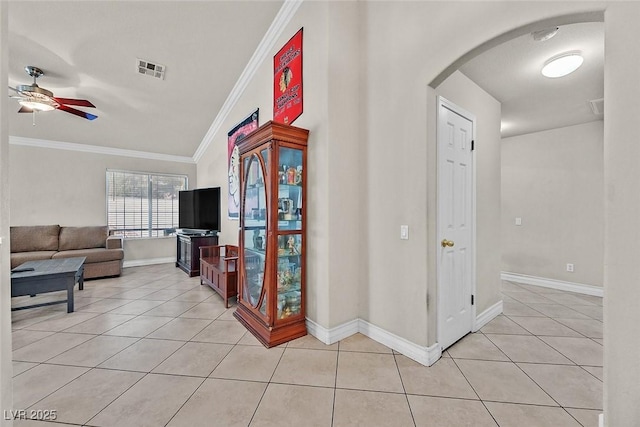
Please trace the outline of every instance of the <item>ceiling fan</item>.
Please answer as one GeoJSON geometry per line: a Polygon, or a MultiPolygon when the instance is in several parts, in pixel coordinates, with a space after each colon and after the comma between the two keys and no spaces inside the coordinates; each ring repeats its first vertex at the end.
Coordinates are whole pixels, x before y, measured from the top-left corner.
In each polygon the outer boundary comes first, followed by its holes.
{"type": "Polygon", "coordinates": [[[25,70],[27,74],[33,77],[33,83],[29,85],[18,85],[14,88],[8,87],[18,94],[10,97],[17,99],[21,106],[19,113],[34,113],[40,111],[50,111],[56,109],[64,111],[89,120],[95,120],[98,116],[85,112],[69,106],[69,105],[96,108],[89,100],[54,97],[53,92],[40,87],[36,83],[36,79],[44,75],[44,73],[40,68],[33,66],[26,66],[25,70]]]}

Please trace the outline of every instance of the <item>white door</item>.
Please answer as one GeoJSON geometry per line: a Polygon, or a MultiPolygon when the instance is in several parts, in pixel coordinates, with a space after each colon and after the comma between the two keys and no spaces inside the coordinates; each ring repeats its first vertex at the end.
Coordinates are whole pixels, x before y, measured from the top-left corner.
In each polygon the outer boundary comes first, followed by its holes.
{"type": "Polygon", "coordinates": [[[474,135],[474,117],[443,98],[439,98],[437,137],[438,179],[437,203],[438,207],[437,225],[438,235],[438,341],[442,349],[447,348],[472,330],[473,322],[472,304],[474,269],[474,179],[472,146],[474,135]]]}

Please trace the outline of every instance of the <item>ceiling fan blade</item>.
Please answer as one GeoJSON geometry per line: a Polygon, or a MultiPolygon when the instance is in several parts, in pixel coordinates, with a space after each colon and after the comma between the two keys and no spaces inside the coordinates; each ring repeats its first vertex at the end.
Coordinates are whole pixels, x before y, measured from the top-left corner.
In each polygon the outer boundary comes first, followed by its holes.
{"type": "Polygon", "coordinates": [[[26,107],[22,106],[20,110],[17,112],[22,113],[32,113],[33,111],[33,110],[26,107]]]}
{"type": "Polygon", "coordinates": [[[8,86],[9,89],[15,91],[13,92],[19,93],[19,91],[17,89],[10,86],[8,86]]]}
{"type": "Polygon", "coordinates": [[[79,110],[65,105],[61,105],[57,108],[64,111],[75,115],[89,120],[93,120],[97,118],[98,116],[88,113],[79,110]]]}
{"type": "Polygon", "coordinates": [[[53,99],[57,102],[62,105],[72,105],[95,108],[95,104],[94,106],[90,101],[86,100],[78,99],[62,98],[54,97],[53,99]]]}

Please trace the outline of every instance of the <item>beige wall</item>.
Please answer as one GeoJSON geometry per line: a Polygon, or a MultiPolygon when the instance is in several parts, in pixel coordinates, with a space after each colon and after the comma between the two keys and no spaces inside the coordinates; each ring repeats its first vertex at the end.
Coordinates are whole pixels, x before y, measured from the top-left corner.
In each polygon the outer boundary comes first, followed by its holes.
{"type": "MultiPolygon", "coordinates": [[[[11,314],[10,257],[9,250],[10,246],[9,237],[10,202],[9,167],[10,166],[8,136],[8,92],[7,88],[8,78],[8,2],[0,2],[0,237],[3,241],[0,245],[0,410],[7,410],[13,408],[12,383],[13,372],[12,361],[11,314]]],[[[8,427],[14,424],[9,420],[5,420],[3,416],[0,420],[0,425],[8,427]]]]}
{"type": "MultiPolygon", "coordinates": [[[[11,165],[10,171],[11,201],[11,225],[33,225],[56,224],[73,226],[102,225],[106,224],[106,169],[117,169],[137,171],[183,174],[189,175],[189,187],[196,187],[195,164],[162,161],[26,146],[10,145],[9,154],[11,165]]],[[[125,261],[171,257],[175,257],[175,244],[170,244],[171,239],[144,239],[139,242],[125,241],[125,261]],[[133,250],[127,251],[130,246],[133,250]]]]}
{"type": "MultiPolygon", "coordinates": [[[[433,269],[429,269],[428,196],[433,180],[429,179],[427,166],[432,159],[428,154],[428,83],[453,61],[485,40],[534,21],[571,12],[597,9],[598,3],[548,3],[524,2],[515,7],[507,2],[484,3],[424,2],[304,2],[274,48],[273,53],[300,27],[304,26],[305,111],[294,125],[310,129],[309,162],[308,260],[308,317],[328,329],[358,317],[423,347],[434,342],[434,334],[428,340],[427,289],[433,269]],[[410,225],[410,240],[399,240],[400,224],[410,225]],[[449,25],[455,15],[458,25],[449,25]],[[481,14],[484,18],[480,26],[477,19],[481,14]]],[[[226,131],[256,108],[260,108],[261,124],[272,117],[271,95],[272,79],[271,61],[268,57],[247,88],[198,164],[198,182],[203,186],[220,185],[226,193],[226,131]]],[[[500,267],[499,251],[495,251],[495,236],[499,236],[499,152],[494,145],[484,162],[495,165],[484,168],[479,180],[483,194],[498,205],[479,209],[479,251],[487,261],[478,266],[478,281],[480,286],[478,314],[498,300],[496,274],[500,267]]],[[[221,241],[237,242],[237,221],[224,221],[221,241]]],[[[495,135],[499,129],[493,127],[489,132],[495,135]]]]}
{"type": "MultiPolygon", "coordinates": [[[[453,61],[483,42],[517,27],[546,18],[573,12],[602,9],[603,2],[373,2],[360,5],[362,72],[359,110],[343,120],[361,120],[360,144],[364,149],[343,161],[352,164],[364,162],[362,186],[367,192],[359,210],[367,209],[366,225],[360,226],[360,218],[352,210],[342,214],[345,219],[341,230],[329,230],[330,200],[329,175],[332,171],[328,112],[336,98],[328,96],[328,7],[325,3],[305,2],[277,45],[282,45],[301,25],[305,26],[305,113],[295,124],[311,129],[309,179],[313,184],[309,220],[310,264],[308,280],[314,286],[310,314],[325,326],[332,325],[332,318],[349,317],[328,311],[329,293],[340,287],[328,287],[328,275],[338,276],[342,271],[329,272],[330,233],[344,233],[355,241],[363,237],[356,230],[366,229],[366,254],[348,268],[366,272],[367,292],[361,298],[359,313],[366,313],[371,322],[412,342],[427,345],[426,299],[427,293],[427,194],[432,183],[427,179],[426,166],[432,161],[427,155],[427,84],[453,61]],[[399,241],[399,224],[409,224],[411,239],[399,241]]],[[[632,425],[640,418],[639,364],[640,341],[628,338],[640,336],[640,316],[636,303],[640,298],[640,263],[640,230],[636,220],[640,215],[640,194],[637,190],[640,174],[637,164],[640,153],[634,124],[640,112],[637,72],[640,67],[640,53],[635,47],[640,36],[639,5],[632,3],[609,4],[606,15],[606,47],[605,94],[607,98],[605,132],[605,218],[607,225],[605,240],[605,405],[609,427],[632,425]]],[[[267,62],[261,69],[223,128],[227,130],[257,106],[261,107],[263,123],[270,114],[271,74],[267,62]]],[[[221,172],[215,171],[220,154],[211,148],[197,169],[201,186],[226,182],[221,172]]],[[[3,359],[2,389],[7,390],[9,369],[3,359]]],[[[2,348],[5,353],[10,343],[8,336],[2,335],[2,348]]],[[[2,156],[0,174],[7,166],[7,156],[2,156]]],[[[9,212],[0,211],[6,228],[9,212]]],[[[225,136],[219,135],[216,145],[224,145],[225,136]]],[[[3,331],[9,326],[3,310],[3,331]]]]}
{"type": "MultiPolygon", "coordinates": [[[[476,120],[475,139],[475,170],[477,199],[475,209],[476,218],[475,243],[476,275],[476,311],[478,315],[501,300],[500,261],[500,175],[500,136],[501,104],[491,96],[460,72],[455,72],[435,89],[435,94],[442,96],[475,116],[476,120]]],[[[430,247],[439,247],[436,238],[435,209],[436,193],[432,189],[429,193],[429,206],[433,206],[433,212],[429,209],[429,218],[433,220],[430,229],[430,247]]],[[[429,138],[430,155],[435,156],[437,140],[429,138]]],[[[435,295],[436,283],[430,283],[429,289],[430,295],[435,295]]],[[[436,176],[435,168],[429,172],[429,179],[435,182],[436,176]]],[[[435,252],[429,266],[435,271],[435,252]]],[[[435,342],[435,338],[429,342],[435,342]]]]}
{"type": "MultiPolygon", "coordinates": [[[[367,194],[369,198],[367,227],[368,251],[368,291],[361,298],[361,311],[371,323],[420,345],[433,344],[433,312],[429,312],[429,340],[427,336],[427,283],[433,283],[434,271],[426,267],[433,264],[433,238],[428,229],[430,201],[428,197],[435,183],[429,178],[428,169],[435,166],[433,157],[427,150],[428,135],[433,131],[431,106],[427,84],[459,57],[486,41],[524,25],[563,14],[601,9],[601,4],[595,2],[470,2],[364,2],[362,16],[364,69],[362,87],[362,120],[366,129],[362,135],[365,152],[367,194]],[[400,224],[409,224],[411,238],[405,242],[399,239],[400,224]]],[[[479,179],[495,183],[493,190],[486,189],[493,198],[499,189],[499,164],[495,164],[496,170],[487,170],[488,175],[479,179]]],[[[489,270],[477,272],[491,278],[499,261],[495,252],[486,265],[494,265],[489,270]]],[[[494,287],[478,306],[478,313],[496,298],[494,287]]],[[[483,252],[490,250],[490,236],[484,236],[483,252]]],[[[499,231],[499,225],[495,224],[482,229],[499,231]]],[[[433,307],[435,298],[429,293],[429,307],[433,307]]],[[[489,211],[477,214],[487,218],[489,211]]]]}
{"type": "Polygon", "coordinates": [[[638,165],[640,154],[637,125],[640,114],[638,71],[640,67],[640,52],[637,48],[637,41],[640,37],[640,2],[614,3],[607,8],[605,15],[605,107],[604,144],[605,208],[604,325],[604,396],[605,426],[612,427],[637,425],[640,418],[640,365],[637,360],[640,350],[640,313],[638,306],[640,295],[640,224],[637,220],[640,216],[640,169],[638,165]]]}
{"type": "MultiPolygon", "coordinates": [[[[306,279],[307,291],[307,317],[325,327],[332,324],[329,301],[330,289],[329,278],[330,274],[329,257],[330,240],[328,175],[329,165],[328,92],[327,52],[328,44],[326,28],[329,6],[328,2],[304,2],[285,29],[250,83],[198,163],[197,178],[200,186],[220,186],[224,195],[228,192],[226,153],[226,133],[256,108],[260,108],[260,124],[264,124],[273,117],[272,98],[272,57],[288,39],[292,37],[300,28],[304,27],[303,41],[304,45],[303,59],[304,75],[304,113],[295,121],[294,126],[309,129],[307,184],[308,196],[305,206],[307,241],[306,245],[308,258],[306,279]]],[[[224,219],[219,240],[223,243],[236,243],[238,239],[238,221],[224,219]]]]}
{"type": "Polygon", "coordinates": [[[502,270],[508,272],[602,287],[604,254],[603,143],[603,121],[589,123],[503,139],[502,150],[502,270]],[[566,271],[566,263],[574,263],[574,273],[566,271]],[[515,226],[515,217],[522,217],[522,226],[515,226]]]}

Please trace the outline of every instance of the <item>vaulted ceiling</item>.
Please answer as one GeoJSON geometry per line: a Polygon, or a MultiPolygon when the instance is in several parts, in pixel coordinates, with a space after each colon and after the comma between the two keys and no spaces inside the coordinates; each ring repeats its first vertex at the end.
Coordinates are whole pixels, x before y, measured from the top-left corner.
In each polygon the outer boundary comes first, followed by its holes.
{"type": "MultiPolygon", "coordinates": [[[[56,97],[89,99],[96,109],[77,107],[98,115],[98,119],[91,121],[60,111],[37,113],[34,127],[32,114],[10,114],[9,119],[9,135],[14,136],[93,145],[189,157],[193,155],[283,3],[279,1],[12,1],[9,5],[9,85],[29,84],[33,81],[24,71],[24,66],[31,65],[41,68],[46,74],[38,80],[38,85],[54,92],[56,97]],[[138,73],[137,58],[167,66],[164,80],[138,73]]],[[[18,112],[19,103],[10,100],[18,112]]]]}
{"type": "MultiPolygon", "coordinates": [[[[15,136],[192,157],[284,2],[265,1],[10,1],[9,7],[9,86],[32,83],[24,69],[27,64],[42,68],[46,75],[37,80],[39,85],[54,92],[56,97],[88,99],[96,105],[95,109],[83,109],[99,116],[98,120],[90,121],[59,111],[37,113],[34,127],[32,114],[9,114],[9,135],[15,136]],[[137,59],[143,59],[166,66],[165,79],[159,79],[138,73],[137,59]]],[[[525,35],[491,49],[464,65],[460,70],[502,103],[503,121],[503,137],[601,119],[591,111],[588,101],[603,97],[604,40],[603,24],[595,22],[562,26],[556,36],[546,42],[535,42],[530,35],[525,35]],[[540,68],[546,59],[566,50],[581,50],[586,58],[583,66],[574,74],[558,79],[549,79],[540,75],[540,68]]]]}

